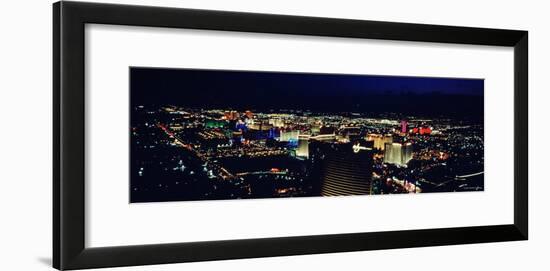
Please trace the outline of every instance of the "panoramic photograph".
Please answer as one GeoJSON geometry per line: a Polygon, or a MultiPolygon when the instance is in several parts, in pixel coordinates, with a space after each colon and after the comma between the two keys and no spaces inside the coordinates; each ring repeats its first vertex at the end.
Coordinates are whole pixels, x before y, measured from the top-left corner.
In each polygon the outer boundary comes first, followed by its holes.
{"type": "Polygon", "coordinates": [[[130,203],[151,202],[335,196],[405,194],[484,191],[484,80],[476,78],[448,78],[346,74],[190,69],[130,67],[130,178],[129,183],[130,203]]]}

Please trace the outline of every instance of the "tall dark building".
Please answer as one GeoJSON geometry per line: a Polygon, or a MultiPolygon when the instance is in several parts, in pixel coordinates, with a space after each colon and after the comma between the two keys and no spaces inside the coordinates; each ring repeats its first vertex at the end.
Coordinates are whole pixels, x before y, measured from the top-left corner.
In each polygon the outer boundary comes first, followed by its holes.
{"type": "Polygon", "coordinates": [[[323,167],[321,174],[322,181],[321,186],[321,196],[365,195],[371,194],[372,177],[373,167],[373,152],[371,148],[363,148],[358,151],[354,151],[352,144],[331,144],[330,147],[324,148],[323,167]]]}

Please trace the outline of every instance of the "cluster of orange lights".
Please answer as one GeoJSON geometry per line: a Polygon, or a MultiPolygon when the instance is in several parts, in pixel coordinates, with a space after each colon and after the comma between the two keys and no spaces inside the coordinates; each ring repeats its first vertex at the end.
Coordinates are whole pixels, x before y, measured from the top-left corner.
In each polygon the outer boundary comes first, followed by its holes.
{"type": "MultiPolygon", "coordinates": [[[[226,111],[222,117],[220,118],[223,120],[236,120],[240,118],[241,116],[241,114],[239,112],[235,111],[226,111]]],[[[248,110],[244,112],[244,114],[247,118],[252,119],[254,114],[249,110],[248,110]]]]}

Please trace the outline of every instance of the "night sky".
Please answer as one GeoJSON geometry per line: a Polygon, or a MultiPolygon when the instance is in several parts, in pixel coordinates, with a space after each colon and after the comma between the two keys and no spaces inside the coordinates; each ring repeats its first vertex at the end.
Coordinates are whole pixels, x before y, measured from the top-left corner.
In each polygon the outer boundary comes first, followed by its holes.
{"type": "Polygon", "coordinates": [[[239,110],[302,109],[329,112],[362,112],[385,113],[389,112],[413,115],[441,115],[483,118],[483,103],[484,83],[483,79],[465,79],[418,77],[298,73],[186,69],[143,68],[130,67],[130,88],[132,105],[174,105],[205,108],[231,108],[239,110]]]}

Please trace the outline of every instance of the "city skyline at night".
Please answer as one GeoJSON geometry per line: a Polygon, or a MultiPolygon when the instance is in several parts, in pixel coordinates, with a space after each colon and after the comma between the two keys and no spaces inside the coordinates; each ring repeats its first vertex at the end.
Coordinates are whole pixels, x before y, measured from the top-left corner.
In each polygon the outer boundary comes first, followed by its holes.
{"type": "Polygon", "coordinates": [[[385,76],[336,74],[148,68],[130,67],[131,118],[130,123],[130,202],[144,202],[356,195],[474,191],[484,191],[483,172],[483,102],[484,80],[479,79],[385,76]]]}

